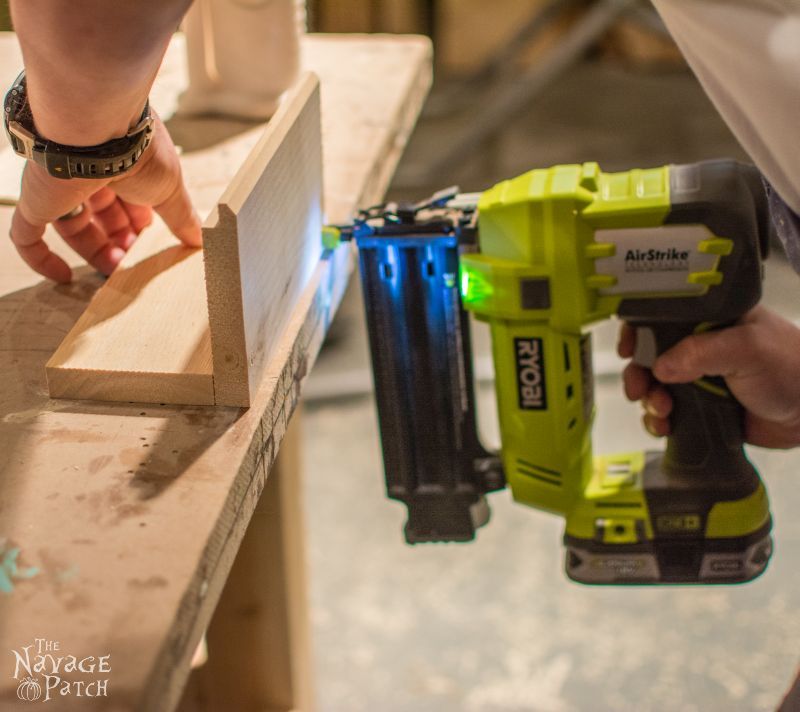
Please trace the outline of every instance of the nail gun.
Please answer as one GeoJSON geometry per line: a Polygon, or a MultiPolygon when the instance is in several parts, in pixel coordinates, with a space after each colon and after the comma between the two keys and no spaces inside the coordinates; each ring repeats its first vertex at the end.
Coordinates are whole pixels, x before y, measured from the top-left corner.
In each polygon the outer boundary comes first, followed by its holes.
{"type": "Polygon", "coordinates": [[[515,500],[565,517],[566,574],[582,583],[730,583],[750,580],[764,571],[771,555],[771,520],[765,488],[743,449],[743,410],[721,379],[708,376],[691,384],[667,386],[674,404],[666,450],[593,457],[591,443],[594,403],[589,324],[615,316],[632,324],[637,330],[637,362],[647,365],[686,335],[731,324],[759,301],[771,227],[763,185],[755,168],[728,160],[606,174],[594,163],[537,169],[474,195],[447,189],[417,204],[390,203],[363,211],[351,225],[326,228],[326,245],[353,239],[357,244],[371,352],[388,496],[408,505],[407,542],[469,541],[490,516],[485,494],[509,486],[515,500]],[[469,314],[490,324],[502,447],[499,454],[487,451],[480,443],[476,425],[469,314]]]}

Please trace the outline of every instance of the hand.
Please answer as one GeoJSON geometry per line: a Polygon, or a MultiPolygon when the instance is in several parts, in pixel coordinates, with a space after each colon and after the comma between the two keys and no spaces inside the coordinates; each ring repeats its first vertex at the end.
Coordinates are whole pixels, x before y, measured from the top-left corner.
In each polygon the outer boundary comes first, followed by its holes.
{"type": "Polygon", "coordinates": [[[142,230],[152,222],[152,210],[159,214],[173,234],[186,245],[195,247],[201,244],[200,221],[191,205],[182,177],[180,164],[174,144],[160,119],[155,117],[153,140],[141,159],[129,172],[110,180],[84,179],[58,179],[51,176],[40,166],[28,160],[23,175],[20,199],[12,219],[10,236],[20,255],[36,272],[59,283],[71,281],[71,270],[65,261],[51,251],[42,239],[46,226],[50,222],[68,245],[99,271],[107,275],[113,271],[142,230]],[[83,206],[83,211],[72,217],[63,217],[79,206],[83,206]]]}
{"type": "MultiPolygon", "coordinates": [[[[655,436],[668,436],[672,399],[662,384],[691,382],[705,376],[721,376],[745,409],[745,438],[750,444],[772,448],[788,448],[800,445],[800,330],[790,322],[763,307],[756,307],[732,327],[687,337],[657,359],[651,371],[633,363],[628,364],[623,374],[625,393],[630,400],[641,400],[645,410],[643,421],[648,431],[655,436]]],[[[623,324],[617,352],[625,359],[633,356],[635,345],[635,331],[629,324],[623,324]]]]}

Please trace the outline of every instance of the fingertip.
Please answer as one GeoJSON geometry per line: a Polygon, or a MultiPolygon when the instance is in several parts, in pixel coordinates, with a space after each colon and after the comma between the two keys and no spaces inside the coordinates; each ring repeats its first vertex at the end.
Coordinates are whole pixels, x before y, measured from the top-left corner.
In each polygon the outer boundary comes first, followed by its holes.
{"type": "Polygon", "coordinates": [[[629,358],[633,357],[635,348],[635,330],[627,322],[623,322],[619,332],[619,337],[617,345],[617,353],[622,358],[629,358]]]}
{"type": "Polygon", "coordinates": [[[106,276],[109,276],[116,268],[126,253],[121,247],[109,243],[101,249],[89,262],[94,268],[106,276]]]}
{"type": "Polygon", "coordinates": [[[18,253],[25,263],[36,272],[46,278],[58,283],[65,284],[71,282],[72,272],[70,268],[62,258],[51,252],[43,240],[39,239],[31,244],[19,244],[16,240],[14,244],[18,253]]]}
{"type": "Polygon", "coordinates": [[[160,215],[171,232],[184,244],[190,247],[200,247],[202,243],[201,223],[199,217],[189,201],[188,195],[182,185],[166,202],[154,207],[155,211],[160,215]]]}
{"type": "Polygon", "coordinates": [[[59,284],[69,284],[72,280],[72,270],[64,260],[52,253],[35,269],[45,277],[59,284]]]}
{"type": "Polygon", "coordinates": [[[114,244],[126,252],[127,252],[136,240],[139,235],[131,229],[124,229],[112,234],[109,238],[114,244]]]}
{"type": "Polygon", "coordinates": [[[623,379],[624,391],[627,398],[632,401],[637,401],[644,397],[648,391],[651,380],[648,371],[642,367],[630,362],[625,368],[623,372],[623,379]]]}
{"type": "Polygon", "coordinates": [[[176,236],[181,242],[190,247],[202,247],[202,233],[201,224],[198,216],[194,213],[193,217],[192,224],[180,229],[175,232],[176,236]]]}
{"type": "Polygon", "coordinates": [[[642,417],[643,424],[648,433],[654,437],[659,438],[667,436],[670,431],[669,423],[667,419],[657,417],[647,413],[642,417]]]}
{"type": "Polygon", "coordinates": [[[108,251],[108,259],[111,266],[109,273],[113,271],[118,265],[125,256],[126,252],[123,248],[117,245],[111,245],[108,251]]]}
{"type": "Polygon", "coordinates": [[[643,405],[647,413],[657,418],[667,418],[671,412],[673,404],[672,399],[669,394],[664,388],[656,386],[650,390],[643,399],[643,405]]]}

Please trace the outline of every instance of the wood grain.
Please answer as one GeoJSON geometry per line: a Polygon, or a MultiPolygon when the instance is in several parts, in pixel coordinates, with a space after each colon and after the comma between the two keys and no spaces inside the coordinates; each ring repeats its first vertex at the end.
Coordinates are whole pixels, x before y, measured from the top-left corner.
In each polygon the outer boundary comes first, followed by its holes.
{"type": "Polygon", "coordinates": [[[172,244],[163,248],[164,243],[174,242],[161,223],[141,236],[106,283],[97,293],[46,365],[50,397],[214,405],[211,347],[201,251],[172,244]]]}
{"type": "Polygon", "coordinates": [[[178,712],[216,712],[220,710],[293,710],[307,712],[313,709],[313,676],[310,666],[310,628],[307,612],[307,592],[305,563],[301,452],[302,423],[295,415],[288,429],[279,454],[254,513],[207,632],[209,660],[203,667],[193,670],[178,712]]]}
{"type": "MultiPolygon", "coordinates": [[[[209,622],[277,454],[302,389],[348,280],[353,255],[344,248],[322,258],[281,336],[247,410],[50,400],[46,388],[43,365],[82,313],[101,280],[84,267],[69,287],[54,287],[27,269],[8,240],[0,240],[0,499],[0,537],[19,549],[19,566],[39,568],[37,577],[16,581],[13,593],[0,599],[0,649],[11,651],[42,635],[61,642],[61,649],[79,655],[112,654],[111,695],[100,708],[159,712],[174,709],[186,680],[193,651],[209,622]]],[[[345,221],[357,206],[380,199],[430,85],[430,43],[421,38],[311,37],[304,42],[304,64],[322,78],[324,197],[330,221],[345,221]]],[[[173,101],[184,86],[184,52],[179,36],[170,47],[154,93],[173,101]]],[[[19,67],[15,40],[0,37],[0,79],[8,85],[19,67]]],[[[192,169],[193,197],[201,193],[209,175],[231,170],[216,149],[206,172],[192,169]]],[[[0,704],[17,704],[16,680],[0,675],[0,704]]],[[[58,709],[97,710],[99,702],[67,697],[58,709]]],[[[50,230],[50,245],[76,267],[80,262],[50,230]]],[[[232,154],[239,150],[241,140],[252,140],[236,167],[259,137],[241,134],[228,142],[232,154]]],[[[0,235],[7,231],[12,209],[0,206],[0,235]]],[[[186,160],[204,155],[198,151],[182,157],[186,160]]]]}
{"type": "Polygon", "coordinates": [[[257,385],[273,347],[289,319],[294,304],[316,266],[321,253],[322,199],[322,173],[319,86],[315,75],[307,74],[293,89],[269,124],[264,134],[226,190],[203,229],[206,279],[212,345],[215,401],[218,405],[249,406],[251,394],[257,385]]]}
{"type": "MultiPolygon", "coordinates": [[[[270,352],[322,251],[320,242],[322,182],[320,113],[318,79],[309,73],[293,87],[203,224],[204,253],[176,246],[162,222],[145,232],[97,294],[46,366],[50,397],[181,404],[247,406],[270,352]]],[[[212,152],[231,157],[227,144],[205,151],[204,161],[184,161],[185,174],[201,173],[221,193],[226,172],[214,174],[212,152]]],[[[197,197],[198,204],[211,190],[205,185],[197,197]]]]}

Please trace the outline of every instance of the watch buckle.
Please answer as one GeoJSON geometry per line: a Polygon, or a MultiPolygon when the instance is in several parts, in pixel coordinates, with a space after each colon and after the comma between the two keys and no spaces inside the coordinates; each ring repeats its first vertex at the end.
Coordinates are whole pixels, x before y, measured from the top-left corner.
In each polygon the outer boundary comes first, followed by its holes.
{"type": "Polygon", "coordinates": [[[13,121],[9,121],[7,127],[8,131],[17,141],[22,149],[15,147],[17,153],[28,159],[33,159],[33,152],[36,139],[34,135],[22,126],[19,122],[13,121]]]}
{"type": "Polygon", "coordinates": [[[149,113],[141,119],[136,125],[128,130],[126,137],[132,137],[144,131],[152,131],[153,119],[149,113]]]}

